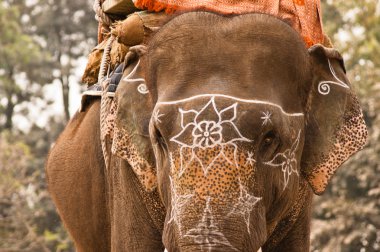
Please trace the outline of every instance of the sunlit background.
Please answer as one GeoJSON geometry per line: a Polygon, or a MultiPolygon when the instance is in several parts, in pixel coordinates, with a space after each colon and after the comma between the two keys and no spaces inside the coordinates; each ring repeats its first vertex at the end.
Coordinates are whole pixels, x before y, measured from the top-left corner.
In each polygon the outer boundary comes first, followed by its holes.
{"type": "MultiPolygon", "coordinates": [[[[80,101],[80,93],[86,88],[79,83],[85,67],[87,55],[96,44],[97,22],[94,18],[91,0],[0,0],[0,251],[74,251],[73,245],[62,225],[47,192],[44,171],[44,161],[49,149],[71,116],[77,111],[80,101]]],[[[335,47],[343,54],[350,79],[353,83],[360,97],[370,135],[367,147],[345,164],[334,178],[326,193],[321,197],[315,197],[312,230],[312,251],[362,252],[367,251],[380,251],[380,117],[379,113],[380,109],[380,0],[329,0],[322,2],[325,33],[331,38],[335,47]]]]}

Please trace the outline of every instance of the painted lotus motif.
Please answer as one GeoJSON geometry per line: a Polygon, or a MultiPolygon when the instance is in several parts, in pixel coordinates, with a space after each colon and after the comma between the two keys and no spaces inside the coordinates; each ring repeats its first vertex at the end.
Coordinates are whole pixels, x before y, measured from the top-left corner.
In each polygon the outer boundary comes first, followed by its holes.
{"type": "Polygon", "coordinates": [[[182,175],[191,161],[196,160],[201,164],[204,173],[206,176],[208,171],[214,161],[222,156],[229,162],[236,164],[236,160],[231,160],[227,159],[224,150],[227,146],[233,148],[236,154],[237,148],[236,142],[248,142],[252,141],[242,135],[235,123],[237,116],[237,103],[222,109],[218,109],[215,101],[215,97],[211,97],[204,107],[198,111],[193,109],[187,110],[179,109],[181,117],[181,127],[182,129],[178,134],[171,138],[171,141],[180,145],[180,157],[181,161],[180,176],[182,175]],[[195,150],[201,148],[199,149],[217,148],[219,151],[212,161],[206,163],[197,156],[195,150]],[[191,156],[186,163],[184,160],[184,151],[191,149],[191,156]]]}
{"type": "Polygon", "coordinates": [[[290,149],[285,150],[284,152],[276,154],[274,158],[270,161],[265,163],[265,164],[276,167],[281,167],[282,173],[283,171],[284,183],[284,190],[288,184],[290,176],[294,173],[298,176],[297,164],[297,160],[295,155],[299,145],[300,135],[300,131],[295,141],[292,145],[290,149]]]}
{"type": "Polygon", "coordinates": [[[194,136],[193,143],[194,146],[205,147],[212,147],[216,145],[221,143],[222,139],[222,126],[217,124],[213,121],[206,121],[199,123],[193,130],[192,135],[194,136]]]}

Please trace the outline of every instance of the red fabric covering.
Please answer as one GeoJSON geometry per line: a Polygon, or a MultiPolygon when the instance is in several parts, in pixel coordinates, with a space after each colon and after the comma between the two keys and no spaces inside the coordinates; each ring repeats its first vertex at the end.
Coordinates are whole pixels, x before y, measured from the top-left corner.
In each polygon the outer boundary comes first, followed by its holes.
{"type": "Polygon", "coordinates": [[[281,18],[287,22],[296,30],[300,33],[308,47],[318,43],[323,43],[323,34],[320,7],[320,0],[134,0],[136,7],[156,12],[164,10],[168,13],[172,13],[179,10],[182,11],[205,10],[223,14],[236,14],[251,13],[255,12],[269,14],[281,18]]]}

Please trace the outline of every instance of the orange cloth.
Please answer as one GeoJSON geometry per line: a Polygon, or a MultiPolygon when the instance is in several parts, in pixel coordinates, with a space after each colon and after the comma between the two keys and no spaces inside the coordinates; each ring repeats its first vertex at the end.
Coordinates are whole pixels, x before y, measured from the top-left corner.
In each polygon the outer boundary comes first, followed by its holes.
{"type": "Polygon", "coordinates": [[[145,9],[151,11],[160,11],[164,10],[168,13],[172,13],[178,10],[183,11],[204,10],[224,14],[238,14],[258,12],[275,16],[287,22],[296,30],[300,33],[308,47],[318,43],[323,43],[323,34],[320,7],[320,0],[134,0],[135,6],[141,9],[145,9]]]}

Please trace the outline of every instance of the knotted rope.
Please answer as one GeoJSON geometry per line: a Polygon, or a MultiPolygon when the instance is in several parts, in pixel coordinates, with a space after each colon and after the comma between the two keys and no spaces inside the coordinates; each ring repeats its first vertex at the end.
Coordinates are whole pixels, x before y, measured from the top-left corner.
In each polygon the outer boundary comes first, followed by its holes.
{"type": "Polygon", "coordinates": [[[95,12],[95,18],[97,21],[102,23],[102,25],[109,29],[109,28],[112,24],[114,21],[114,19],[110,17],[111,16],[107,14],[103,11],[102,6],[103,1],[99,0],[95,0],[93,5],[93,9],[95,12]]]}
{"type": "Polygon", "coordinates": [[[111,62],[111,58],[110,53],[111,53],[112,45],[116,38],[115,37],[113,34],[111,34],[107,41],[106,45],[104,49],[100,66],[98,78],[98,83],[102,85],[103,89],[106,88],[103,86],[103,82],[111,62]]]}
{"type": "Polygon", "coordinates": [[[104,37],[103,35],[106,33],[110,33],[111,29],[111,27],[115,21],[121,18],[126,18],[122,16],[108,14],[103,11],[102,6],[104,0],[94,0],[93,7],[93,9],[95,13],[95,18],[98,22],[99,23],[98,28],[98,43],[100,43],[103,41],[104,37]]]}
{"type": "Polygon", "coordinates": [[[103,54],[100,67],[98,78],[98,82],[102,88],[101,104],[100,115],[100,121],[101,137],[102,149],[106,165],[106,169],[108,170],[110,158],[109,154],[110,150],[110,137],[107,133],[107,117],[110,112],[111,104],[112,106],[113,99],[107,96],[108,87],[109,83],[108,73],[111,61],[111,57],[110,54],[113,42],[115,41],[116,37],[111,34],[107,41],[103,54]]]}
{"type": "MultiPolygon", "coordinates": [[[[102,57],[98,77],[98,83],[102,89],[101,101],[100,116],[100,126],[102,150],[106,165],[106,169],[108,172],[110,157],[109,153],[110,149],[110,137],[107,133],[107,117],[110,111],[112,99],[107,96],[107,91],[109,83],[109,79],[107,77],[111,62],[111,53],[112,45],[116,38],[114,35],[110,34],[105,46],[102,57]]],[[[98,43],[102,42],[104,38],[104,33],[110,33],[112,24],[114,23],[115,19],[111,16],[107,14],[103,11],[102,6],[104,0],[94,0],[93,7],[94,12],[95,10],[95,19],[99,22],[98,31],[98,43]]]]}

